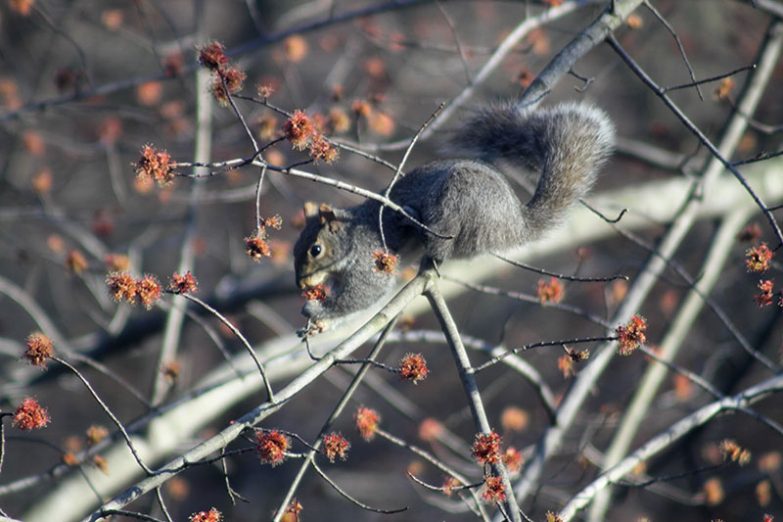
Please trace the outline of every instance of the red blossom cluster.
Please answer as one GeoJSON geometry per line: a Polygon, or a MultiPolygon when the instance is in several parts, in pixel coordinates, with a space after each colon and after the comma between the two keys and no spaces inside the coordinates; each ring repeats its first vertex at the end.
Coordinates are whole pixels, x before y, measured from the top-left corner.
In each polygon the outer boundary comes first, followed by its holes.
{"type": "Polygon", "coordinates": [[[379,422],[380,422],[380,416],[376,410],[364,407],[359,407],[355,415],[355,421],[357,429],[364,440],[369,442],[375,437],[379,422]]]}
{"type": "Polygon", "coordinates": [[[760,280],[757,286],[760,292],[754,296],[754,298],[758,305],[761,307],[767,306],[772,304],[774,299],[774,282],[771,280],[760,280]]]}
{"type": "Polygon", "coordinates": [[[618,337],[619,351],[620,355],[629,355],[635,351],[641,345],[646,343],[646,337],[647,323],[644,317],[636,314],[629,321],[626,325],[621,325],[616,328],[615,332],[618,337]]]}
{"type": "Polygon", "coordinates": [[[257,93],[260,98],[267,99],[273,95],[276,89],[272,84],[268,83],[262,83],[257,86],[257,93]]]}
{"type": "Polygon", "coordinates": [[[270,228],[276,230],[281,230],[283,223],[283,218],[278,214],[277,214],[263,218],[262,222],[264,228],[270,228]]]}
{"type": "Polygon", "coordinates": [[[321,132],[323,124],[315,120],[304,112],[300,110],[296,110],[285,122],[282,129],[284,137],[291,143],[293,148],[297,150],[303,150],[308,149],[311,157],[315,162],[322,161],[330,164],[338,158],[338,151],[321,132]]]}
{"type": "Polygon", "coordinates": [[[36,332],[28,335],[26,342],[26,350],[24,356],[32,365],[45,368],[48,360],[54,356],[53,342],[49,337],[40,332],[36,332]]]}
{"type": "Polygon", "coordinates": [[[268,229],[281,230],[283,222],[282,219],[278,214],[261,219],[259,227],[253,235],[244,238],[245,243],[246,253],[252,260],[259,262],[262,258],[272,256],[272,249],[270,245],[268,229]]]}
{"type": "Polygon", "coordinates": [[[719,100],[727,100],[734,89],[736,84],[734,80],[730,77],[726,77],[720,82],[719,86],[715,89],[714,94],[715,98],[719,100]]]}
{"type": "Polygon", "coordinates": [[[480,433],[476,435],[472,447],[472,455],[479,464],[496,464],[500,461],[501,455],[500,451],[502,438],[497,432],[493,431],[489,433],[480,433]]]}
{"type": "Polygon", "coordinates": [[[95,446],[103,440],[109,435],[109,431],[106,427],[99,425],[92,425],[86,430],[85,434],[87,442],[90,446],[95,446]]]}
{"type": "Polygon", "coordinates": [[[137,294],[137,281],[128,272],[111,272],[106,279],[106,283],[114,299],[118,302],[124,300],[131,304],[135,303],[135,299],[137,294]]]}
{"type": "Polygon", "coordinates": [[[83,254],[79,250],[73,249],[68,252],[65,260],[66,266],[70,272],[75,274],[79,274],[83,272],[88,268],[88,264],[87,260],[83,254]]]}
{"type": "Polygon", "coordinates": [[[558,368],[563,375],[564,379],[575,374],[575,364],[587,360],[590,354],[589,350],[576,350],[571,348],[565,347],[565,354],[558,358],[558,368]]]}
{"type": "Polygon", "coordinates": [[[374,270],[378,272],[393,274],[399,262],[399,257],[385,250],[378,249],[373,252],[374,270]]]}
{"type": "Polygon", "coordinates": [[[483,493],[481,498],[487,502],[502,502],[506,500],[506,493],[502,478],[499,476],[493,475],[485,476],[483,493]]]}
{"type": "Polygon", "coordinates": [[[26,397],[15,411],[12,422],[13,426],[21,430],[27,431],[37,429],[41,429],[47,426],[51,420],[46,409],[39,404],[33,397],[26,397]]]}
{"type": "Polygon", "coordinates": [[[425,358],[421,354],[407,353],[402,359],[398,371],[403,380],[407,380],[417,384],[428,376],[429,372],[425,358]]]}
{"type": "Polygon", "coordinates": [[[213,41],[199,49],[198,60],[201,65],[213,71],[221,69],[228,64],[229,60],[225,53],[225,47],[219,42],[213,41]]]}
{"type": "Polygon", "coordinates": [[[759,244],[746,250],[746,267],[749,272],[763,272],[769,269],[769,265],[773,257],[774,253],[765,242],[759,244]]]}
{"type": "Polygon", "coordinates": [[[575,368],[574,361],[566,354],[559,356],[557,363],[557,367],[560,372],[564,378],[568,378],[575,375],[575,368]]]}
{"type": "Polygon", "coordinates": [[[225,48],[221,43],[214,41],[200,48],[198,54],[198,60],[200,64],[213,72],[213,76],[210,91],[218,102],[225,107],[229,102],[229,96],[238,92],[242,89],[246,76],[245,72],[238,68],[229,65],[229,60],[225,53],[225,48]]]}
{"type": "Polygon", "coordinates": [[[198,283],[196,279],[190,271],[188,271],[182,275],[176,272],[172,275],[169,284],[169,290],[176,294],[188,294],[195,293],[198,288],[198,283]]]}
{"type": "Polygon", "coordinates": [[[328,296],[328,289],[325,284],[321,283],[316,285],[305,288],[302,292],[302,296],[308,301],[315,301],[324,302],[328,296]]]}
{"type": "Polygon", "coordinates": [[[443,483],[441,487],[442,492],[447,496],[451,496],[456,489],[462,487],[462,483],[454,477],[449,476],[445,478],[443,483]]]}
{"type": "Polygon", "coordinates": [[[521,468],[524,461],[523,455],[519,450],[514,447],[510,446],[505,451],[502,457],[502,460],[507,469],[511,473],[517,473],[521,468]]]}
{"type": "Polygon", "coordinates": [[[276,430],[261,431],[256,434],[256,449],[262,463],[269,464],[274,467],[278,465],[284,461],[286,456],[286,451],[291,447],[290,439],[282,433],[276,430]]]}
{"type": "Polygon", "coordinates": [[[155,149],[151,144],[146,144],[142,148],[140,157],[135,165],[135,169],[138,183],[149,183],[152,179],[160,186],[165,186],[171,183],[175,176],[176,163],[167,151],[155,149]]]}
{"type": "Polygon", "coordinates": [[[350,442],[338,432],[332,432],[324,436],[322,440],[323,444],[323,452],[329,461],[333,463],[338,458],[344,461],[347,459],[347,453],[350,448],[350,442]]]}
{"type": "Polygon", "coordinates": [[[223,516],[220,511],[213,507],[208,510],[210,511],[203,511],[192,514],[189,519],[189,522],[220,522],[223,520],[223,516]]]}
{"type": "Polygon", "coordinates": [[[751,458],[751,454],[749,450],[743,448],[735,441],[731,439],[725,439],[721,441],[719,448],[723,456],[724,460],[729,460],[733,462],[737,462],[740,466],[742,466],[750,462],[751,458]]]}
{"type": "Polygon", "coordinates": [[[104,257],[104,263],[109,270],[115,272],[123,272],[128,270],[130,266],[130,260],[127,255],[110,253],[104,257]]]}
{"type": "Polygon", "coordinates": [[[549,281],[544,280],[542,279],[538,281],[537,286],[536,294],[541,304],[553,303],[557,303],[561,302],[564,296],[564,288],[561,282],[556,277],[551,277],[549,281]]]}
{"type": "Polygon", "coordinates": [[[155,276],[146,273],[141,279],[137,281],[137,295],[143,306],[148,310],[152,308],[153,304],[159,300],[162,293],[162,286],[155,276]]]}
{"type": "Polygon", "coordinates": [[[300,514],[303,509],[302,504],[298,500],[293,498],[286,508],[284,513],[281,519],[281,522],[299,522],[301,518],[300,514]]]}
{"type": "Polygon", "coordinates": [[[164,289],[155,276],[148,274],[139,279],[134,279],[129,273],[125,272],[119,273],[115,272],[109,274],[106,279],[107,286],[115,301],[120,301],[124,300],[131,304],[135,304],[137,298],[148,310],[159,300],[164,289]]]}
{"type": "Polygon", "coordinates": [[[246,254],[252,259],[257,262],[261,260],[264,257],[271,257],[271,249],[266,239],[266,235],[260,228],[255,234],[244,238],[246,250],[246,254]]]}

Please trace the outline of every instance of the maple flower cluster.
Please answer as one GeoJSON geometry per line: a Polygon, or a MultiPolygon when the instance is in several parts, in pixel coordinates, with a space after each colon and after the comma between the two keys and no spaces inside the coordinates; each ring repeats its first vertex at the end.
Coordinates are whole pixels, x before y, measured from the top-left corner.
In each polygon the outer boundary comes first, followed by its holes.
{"type": "Polygon", "coordinates": [[[290,448],[291,444],[290,439],[280,431],[274,430],[269,431],[261,431],[256,434],[256,449],[262,463],[269,464],[274,467],[282,463],[285,459],[286,455],[286,451],[290,448]]]}
{"type": "Polygon", "coordinates": [[[556,365],[565,379],[576,374],[575,365],[588,359],[590,354],[589,350],[576,350],[565,346],[565,354],[559,357],[556,365]]]}
{"type": "Polygon", "coordinates": [[[323,444],[323,452],[324,454],[330,462],[334,463],[337,458],[339,458],[344,461],[347,459],[347,453],[350,448],[350,443],[343,435],[338,432],[332,432],[324,436],[322,440],[323,444]]]}
{"type": "Polygon", "coordinates": [[[14,427],[21,430],[28,431],[36,429],[41,429],[47,426],[51,420],[46,409],[39,404],[33,397],[26,397],[16,409],[13,415],[13,419],[12,423],[14,427]]]}
{"type": "Polygon", "coordinates": [[[35,332],[28,336],[26,343],[27,348],[25,352],[24,357],[34,366],[45,368],[48,360],[54,356],[54,349],[52,340],[47,336],[40,332],[35,332]]]}
{"type": "Polygon", "coordinates": [[[319,282],[319,284],[305,288],[302,292],[302,296],[308,301],[315,301],[324,302],[328,296],[328,289],[325,284],[319,282]]]}
{"type": "Polygon", "coordinates": [[[135,165],[135,169],[138,182],[146,184],[153,180],[160,186],[165,186],[171,183],[175,177],[176,162],[172,160],[171,156],[167,151],[155,149],[151,144],[146,144],[142,148],[140,157],[135,165]]]}
{"type": "Polygon", "coordinates": [[[380,420],[380,416],[376,410],[364,407],[359,407],[355,415],[355,421],[357,429],[364,440],[369,442],[375,437],[380,420]]]}
{"type": "Polygon", "coordinates": [[[773,252],[765,242],[763,242],[746,250],[746,267],[749,272],[764,272],[769,269],[770,263],[773,257],[773,252]]]}
{"type": "Polygon", "coordinates": [[[374,271],[393,274],[399,262],[399,257],[385,250],[379,249],[373,252],[374,267],[374,271]]]}
{"type": "Polygon", "coordinates": [[[561,282],[556,277],[551,277],[549,281],[542,279],[538,281],[537,285],[536,294],[541,304],[553,303],[557,303],[561,302],[564,296],[564,288],[561,282]]]}
{"type": "Polygon", "coordinates": [[[176,272],[172,276],[169,283],[169,290],[173,293],[182,295],[183,294],[188,294],[195,293],[198,288],[198,283],[196,279],[190,271],[188,271],[182,275],[176,272]]]}
{"type": "Polygon", "coordinates": [[[275,215],[262,219],[256,231],[253,235],[244,238],[247,255],[256,262],[260,262],[262,258],[272,256],[272,249],[269,242],[269,229],[280,230],[283,223],[282,219],[279,215],[275,215]]]}
{"type": "MultiPolygon", "coordinates": [[[[770,267],[774,253],[765,242],[761,242],[745,251],[745,265],[748,272],[761,273],[766,272],[770,267]]],[[[776,302],[779,307],[783,307],[783,293],[775,291],[774,281],[771,279],[761,279],[757,284],[758,293],[752,296],[759,307],[765,307],[771,305],[776,302]],[[777,294],[777,301],[774,300],[777,294]]],[[[741,240],[747,238],[750,240],[757,239],[760,231],[756,234],[754,230],[748,230],[750,231],[737,238],[741,240]]]]}
{"type": "Polygon", "coordinates": [[[161,297],[163,290],[162,286],[155,276],[148,274],[139,279],[134,279],[129,273],[125,272],[121,273],[113,272],[108,275],[106,279],[106,283],[109,290],[115,301],[119,302],[124,300],[130,304],[135,304],[137,299],[149,310],[161,297]]]}
{"type": "Polygon", "coordinates": [[[402,359],[398,371],[402,379],[410,381],[414,384],[417,384],[428,376],[429,372],[425,358],[421,354],[407,353],[402,359]]]}
{"type": "Polygon", "coordinates": [[[621,325],[616,328],[615,332],[618,337],[619,351],[620,355],[630,355],[641,345],[646,343],[646,337],[647,323],[645,318],[637,314],[630,319],[626,325],[621,325]]]}
{"type": "Polygon", "coordinates": [[[229,65],[229,60],[225,53],[225,49],[223,45],[217,41],[213,41],[198,50],[198,60],[201,65],[212,71],[213,75],[210,91],[218,102],[224,106],[228,105],[230,95],[235,94],[241,90],[246,77],[245,72],[238,68],[229,65]]]}
{"type": "Polygon", "coordinates": [[[482,494],[483,501],[491,502],[502,502],[506,500],[506,491],[501,477],[496,475],[487,475],[484,480],[484,488],[482,494]]]}
{"type": "Polygon", "coordinates": [[[472,455],[479,464],[497,464],[501,458],[501,447],[502,437],[494,430],[489,433],[482,433],[476,434],[472,448],[472,455]]]}
{"type": "Polygon", "coordinates": [[[282,127],[283,135],[291,144],[294,149],[299,150],[303,150],[308,149],[311,159],[317,162],[322,161],[328,164],[334,162],[338,156],[338,151],[323,134],[321,129],[323,125],[318,123],[304,112],[300,110],[296,110],[285,122],[282,127]]]}
{"type": "Polygon", "coordinates": [[[723,456],[724,460],[729,460],[733,462],[737,462],[740,466],[742,466],[750,462],[751,458],[751,454],[749,450],[743,448],[735,441],[731,439],[724,439],[720,444],[719,448],[723,456]]]}
{"type": "Polygon", "coordinates": [[[223,520],[223,516],[220,511],[213,507],[208,510],[210,511],[203,511],[192,514],[189,518],[189,522],[220,522],[223,520]]]}
{"type": "Polygon", "coordinates": [[[282,522],[298,522],[302,519],[300,515],[303,508],[302,504],[294,497],[285,509],[282,519],[281,518],[282,522]]]}

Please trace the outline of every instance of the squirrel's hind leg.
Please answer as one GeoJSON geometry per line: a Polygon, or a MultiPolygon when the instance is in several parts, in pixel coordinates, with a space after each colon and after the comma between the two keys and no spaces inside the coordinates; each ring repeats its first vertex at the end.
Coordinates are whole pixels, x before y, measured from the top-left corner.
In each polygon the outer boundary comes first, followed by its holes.
{"type": "Polygon", "coordinates": [[[472,161],[457,161],[450,164],[437,191],[431,194],[431,198],[439,204],[424,206],[423,221],[430,227],[440,233],[451,235],[453,239],[441,239],[425,233],[424,245],[426,254],[437,261],[453,258],[466,258],[491,251],[504,251],[521,244],[523,227],[521,204],[503,176],[489,165],[472,161]]]}

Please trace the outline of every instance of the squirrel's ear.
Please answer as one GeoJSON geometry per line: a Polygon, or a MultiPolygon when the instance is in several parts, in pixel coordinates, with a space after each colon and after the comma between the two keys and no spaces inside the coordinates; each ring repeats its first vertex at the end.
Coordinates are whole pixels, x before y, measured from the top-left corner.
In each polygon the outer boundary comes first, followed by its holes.
{"type": "Polygon", "coordinates": [[[341,224],[336,215],[332,207],[326,204],[322,203],[319,208],[320,222],[322,226],[327,225],[330,231],[335,232],[340,228],[341,224]]]}
{"type": "Polygon", "coordinates": [[[319,213],[318,206],[315,202],[311,201],[306,201],[303,206],[305,218],[311,218],[316,217],[319,213]]]}
{"type": "Polygon", "coordinates": [[[337,218],[332,207],[327,204],[323,203],[319,206],[318,213],[319,211],[320,220],[322,224],[326,223],[330,223],[337,220],[337,218]]]}

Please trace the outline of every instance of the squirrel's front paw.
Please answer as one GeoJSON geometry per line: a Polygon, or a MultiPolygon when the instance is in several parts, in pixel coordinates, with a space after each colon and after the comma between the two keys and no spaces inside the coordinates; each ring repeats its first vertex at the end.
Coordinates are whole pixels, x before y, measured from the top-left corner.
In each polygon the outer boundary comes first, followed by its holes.
{"type": "Polygon", "coordinates": [[[317,300],[308,300],[304,305],[301,310],[301,314],[310,320],[317,320],[324,312],[324,307],[322,302],[317,300]]]}
{"type": "Polygon", "coordinates": [[[315,320],[308,319],[307,324],[302,328],[297,330],[297,334],[300,338],[311,337],[318,334],[322,333],[330,328],[331,324],[328,320],[321,319],[315,320]]]}

